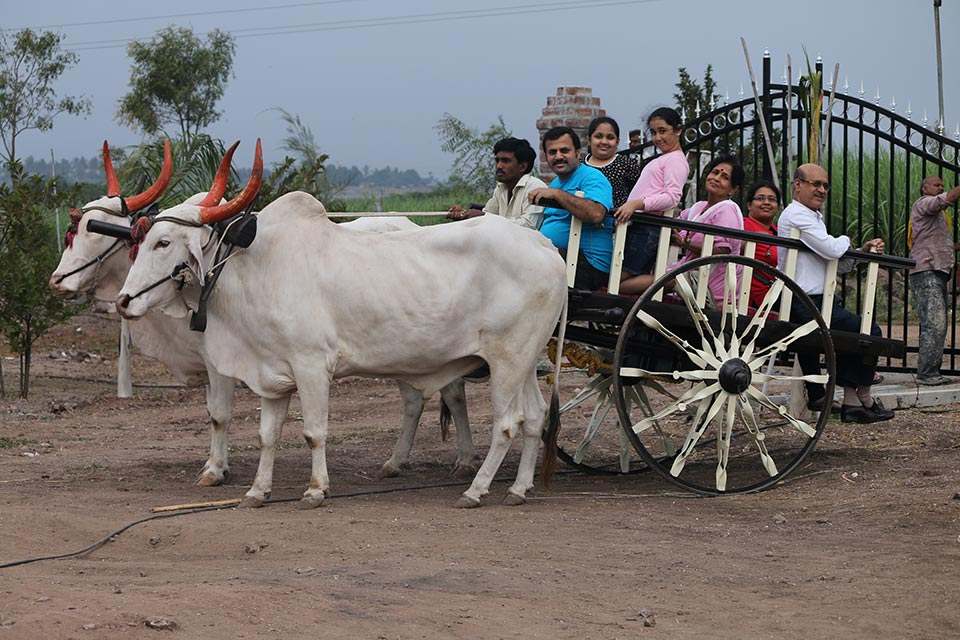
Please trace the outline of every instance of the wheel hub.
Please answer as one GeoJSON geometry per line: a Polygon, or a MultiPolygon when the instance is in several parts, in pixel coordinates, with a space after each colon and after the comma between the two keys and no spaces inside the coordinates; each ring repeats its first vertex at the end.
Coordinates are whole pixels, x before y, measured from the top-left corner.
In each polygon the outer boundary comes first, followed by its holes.
{"type": "Polygon", "coordinates": [[[718,381],[722,389],[729,393],[738,395],[742,393],[750,386],[752,379],[752,371],[744,360],[737,358],[733,358],[724,362],[719,371],[718,381]]]}

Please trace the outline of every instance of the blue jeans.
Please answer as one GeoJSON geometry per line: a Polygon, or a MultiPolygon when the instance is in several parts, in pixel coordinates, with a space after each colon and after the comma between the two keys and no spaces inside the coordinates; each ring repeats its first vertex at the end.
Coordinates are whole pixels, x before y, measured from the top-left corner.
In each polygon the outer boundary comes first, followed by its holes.
{"type": "Polygon", "coordinates": [[[624,247],[624,253],[623,270],[632,275],[652,274],[656,257],[660,228],[653,225],[634,223],[628,229],[624,247]]]}
{"type": "Polygon", "coordinates": [[[913,296],[914,306],[918,315],[920,324],[919,353],[917,372],[918,378],[936,378],[940,374],[947,328],[947,309],[948,305],[947,288],[949,274],[941,271],[929,270],[911,274],[909,278],[913,296]]]}

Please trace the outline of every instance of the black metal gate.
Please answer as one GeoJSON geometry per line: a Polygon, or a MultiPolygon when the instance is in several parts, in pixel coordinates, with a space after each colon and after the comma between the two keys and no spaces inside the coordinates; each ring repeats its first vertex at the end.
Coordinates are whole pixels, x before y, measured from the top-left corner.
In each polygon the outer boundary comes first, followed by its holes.
{"type": "MultiPolygon", "coordinates": [[[[828,127],[826,123],[831,88],[825,84],[820,119],[824,140],[821,163],[831,176],[831,192],[822,212],[832,235],[848,234],[856,247],[873,237],[883,237],[889,254],[909,256],[907,227],[911,205],[920,195],[920,183],[925,175],[941,175],[947,188],[960,183],[960,129],[952,139],[910,119],[913,114],[908,106],[905,116],[896,112],[895,102],[889,108],[880,106],[880,98],[865,99],[861,87],[858,97],[836,90],[828,127]]],[[[694,114],[687,114],[682,143],[690,158],[703,159],[717,153],[731,153],[740,159],[749,180],[771,175],[752,95],[694,114]]],[[[771,56],[763,55],[761,105],[774,144],[781,191],[789,203],[792,182],[791,169],[807,161],[807,112],[799,99],[798,86],[771,82],[771,56]],[[793,128],[792,145],[788,150],[788,127],[793,128]]],[[[918,340],[918,323],[909,302],[909,280],[903,271],[882,271],[877,293],[876,319],[887,336],[907,341],[907,357],[898,359],[887,357],[879,368],[890,371],[914,371],[918,340]]],[[[960,350],[957,337],[958,288],[954,277],[950,290],[951,325],[948,331],[943,373],[960,375],[960,350]]],[[[861,279],[856,271],[843,277],[837,293],[852,310],[858,308],[861,298],[861,279]]],[[[694,192],[686,197],[688,205],[700,196],[703,161],[693,162],[694,192]]],[[[960,242],[960,223],[957,204],[952,209],[953,242],[960,242]]],[[[816,70],[822,72],[822,63],[817,59],[816,70]]]]}

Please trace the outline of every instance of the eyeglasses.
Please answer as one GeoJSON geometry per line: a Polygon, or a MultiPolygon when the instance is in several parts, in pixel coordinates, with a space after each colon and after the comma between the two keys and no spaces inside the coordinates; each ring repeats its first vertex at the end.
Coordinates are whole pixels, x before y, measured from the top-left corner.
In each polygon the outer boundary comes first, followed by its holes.
{"type": "Polygon", "coordinates": [[[809,184],[815,189],[822,189],[825,191],[829,191],[831,185],[827,182],[817,181],[812,181],[802,178],[797,178],[797,181],[803,182],[809,184]]]}
{"type": "Polygon", "coordinates": [[[765,196],[761,195],[753,197],[753,201],[760,202],[768,202],[776,204],[779,202],[778,198],[775,196],[765,196]]]}

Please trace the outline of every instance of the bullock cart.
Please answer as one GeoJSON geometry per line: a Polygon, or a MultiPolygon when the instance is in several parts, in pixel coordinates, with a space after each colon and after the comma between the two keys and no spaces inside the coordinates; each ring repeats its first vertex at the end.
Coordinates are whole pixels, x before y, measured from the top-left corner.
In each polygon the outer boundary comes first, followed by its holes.
{"type": "MultiPolygon", "coordinates": [[[[621,474],[652,470],[683,489],[709,495],[761,491],[775,485],[797,469],[814,448],[829,419],[829,411],[808,412],[803,391],[803,383],[823,384],[828,398],[833,398],[838,354],[903,357],[907,346],[902,341],[870,335],[879,269],[903,269],[913,265],[907,258],[851,251],[827,266],[822,303],[819,307],[793,280],[798,252],[809,251],[797,238],[780,238],[675,219],[671,211],[662,216],[637,213],[632,223],[659,226],[660,233],[653,285],[640,297],[618,294],[626,226],[617,227],[611,273],[606,291],[587,291],[574,288],[581,223],[573,219],[567,252],[568,308],[564,350],[567,360],[591,377],[561,408],[564,427],[558,441],[558,454],[566,463],[590,473],[621,474]],[[867,266],[860,305],[860,334],[829,329],[838,270],[854,262],[867,266]],[[673,229],[704,233],[701,257],[670,270],[678,255],[669,238],[673,229]],[[787,254],[783,273],[754,258],[757,244],[774,245],[787,254]],[[722,270],[724,286],[723,304],[708,305],[708,279],[711,269],[722,270]],[[740,239],[745,247],[741,255],[711,255],[716,236],[740,239]],[[749,306],[749,284],[755,272],[771,285],[759,308],[749,306]],[[804,375],[797,364],[797,354],[816,354],[821,360],[821,373],[804,375]],[[791,311],[802,311],[806,322],[790,322],[791,311]]],[[[329,213],[330,218],[410,216],[438,216],[444,213],[329,213]]],[[[97,232],[112,235],[130,231],[98,223],[97,232]]]]}
{"type": "Polygon", "coordinates": [[[804,383],[824,384],[827,398],[833,399],[837,357],[848,354],[904,356],[906,346],[902,341],[870,336],[879,268],[902,269],[913,265],[906,258],[853,251],[828,264],[823,300],[819,307],[793,280],[798,252],[809,251],[797,238],[780,238],[675,219],[672,211],[663,216],[638,213],[631,222],[658,226],[660,235],[653,285],[640,297],[618,295],[626,226],[617,227],[610,279],[606,292],[573,289],[581,225],[576,219],[571,226],[568,253],[569,306],[566,357],[593,375],[587,384],[561,406],[565,434],[559,438],[559,456],[573,466],[593,473],[629,473],[652,469],[673,484],[694,492],[710,495],[760,491],[772,487],[792,473],[813,450],[829,419],[830,409],[810,415],[803,392],[804,383]],[[859,334],[829,329],[838,270],[855,264],[867,265],[861,305],[862,326],[859,334]],[[670,246],[671,229],[704,233],[702,257],[670,270],[679,249],[670,246]],[[757,244],[774,245],[787,254],[785,271],[774,270],[753,256],[757,244]],[[732,237],[743,241],[743,255],[711,255],[715,236],[732,237]],[[712,268],[723,270],[724,302],[708,305],[708,277],[712,268]],[[771,285],[759,308],[749,307],[749,283],[755,273],[771,285]],[[797,354],[818,354],[822,366],[820,374],[804,375],[796,362],[797,354]],[[810,320],[790,323],[791,310],[810,320]]]}

